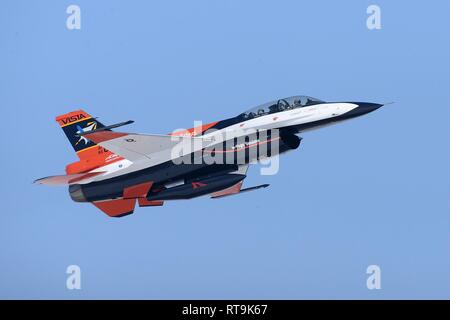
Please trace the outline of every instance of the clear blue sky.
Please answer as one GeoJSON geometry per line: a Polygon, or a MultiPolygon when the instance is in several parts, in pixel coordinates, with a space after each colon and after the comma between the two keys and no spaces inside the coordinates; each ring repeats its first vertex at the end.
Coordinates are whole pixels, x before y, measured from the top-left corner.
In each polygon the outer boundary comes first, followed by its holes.
{"type": "Polygon", "coordinates": [[[450,54],[449,1],[412,3],[405,1],[138,1],[4,1],[0,3],[0,77],[2,197],[3,201],[0,217],[0,298],[173,298],[182,299],[235,298],[269,299],[326,298],[450,298],[450,192],[449,183],[450,54]],[[190,127],[194,120],[213,121],[235,115],[261,102],[301,93],[332,101],[396,102],[362,118],[306,134],[300,149],[282,157],[280,171],[276,176],[260,176],[257,167],[250,168],[246,186],[270,182],[270,188],[222,200],[198,199],[168,203],[160,208],[137,209],[134,215],[121,219],[110,219],[90,204],[72,203],[65,187],[57,188],[32,185],[34,178],[64,173],[64,166],[77,159],[53,117],[81,107],[108,124],[133,118],[132,132],[165,133],[181,127],[190,127]],[[369,31],[366,27],[366,7],[374,2],[382,8],[382,30],[369,31]],[[78,264],[82,271],[82,290],[66,290],[66,266],[78,264]],[[81,30],[69,31],[66,27],[66,7],[74,2],[81,7],[81,30]],[[373,263],[382,269],[382,290],[366,289],[366,268],[373,263]]]}

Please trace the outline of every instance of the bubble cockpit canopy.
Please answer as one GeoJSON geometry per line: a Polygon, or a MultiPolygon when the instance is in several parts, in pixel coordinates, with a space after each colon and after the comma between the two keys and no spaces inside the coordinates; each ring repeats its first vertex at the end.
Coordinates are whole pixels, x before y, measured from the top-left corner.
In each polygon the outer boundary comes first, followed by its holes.
{"type": "Polygon", "coordinates": [[[312,97],[306,96],[293,96],[286,98],[277,100],[257,106],[239,115],[241,117],[245,119],[250,119],[269,114],[289,110],[304,107],[316,104],[324,103],[324,101],[312,97]]]}

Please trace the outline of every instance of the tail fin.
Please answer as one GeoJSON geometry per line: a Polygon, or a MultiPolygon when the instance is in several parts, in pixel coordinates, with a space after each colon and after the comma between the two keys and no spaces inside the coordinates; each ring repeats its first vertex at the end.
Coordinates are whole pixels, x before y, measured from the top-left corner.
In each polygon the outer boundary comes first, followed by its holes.
{"type": "Polygon", "coordinates": [[[56,120],[59,124],[63,130],[67,138],[71,144],[77,154],[81,151],[92,147],[97,145],[83,136],[77,136],[78,133],[94,130],[105,126],[95,119],[90,116],[89,114],[82,110],[77,110],[66,114],[62,115],[56,117],[56,120]]]}
{"type": "Polygon", "coordinates": [[[56,120],[63,130],[67,138],[80,159],[78,162],[72,163],[66,166],[66,173],[69,175],[87,172],[94,169],[110,163],[116,161],[123,159],[119,156],[104,148],[96,144],[84,136],[77,135],[82,132],[86,132],[106,127],[103,124],[82,110],[77,110],[66,114],[62,115],[56,117],[56,120]]]}

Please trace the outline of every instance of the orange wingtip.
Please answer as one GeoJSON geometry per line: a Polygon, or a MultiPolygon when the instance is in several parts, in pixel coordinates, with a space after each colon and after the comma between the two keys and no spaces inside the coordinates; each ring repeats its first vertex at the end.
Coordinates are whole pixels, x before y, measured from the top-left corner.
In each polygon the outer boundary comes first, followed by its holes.
{"type": "Polygon", "coordinates": [[[90,115],[83,110],[79,109],[81,110],[77,110],[61,115],[57,116],[55,119],[59,124],[62,127],[73,124],[77,122],[78,122],[92,118],[90,115]]]}
{"type": "Polygon", "coordinates": [[[236,184],[230,187],[216,192],[211,194],[211,197],[214,198],[222,197],[224,196],[236,194],[240,192],[242,187],[243,181],[241,181],[236,184]]]}

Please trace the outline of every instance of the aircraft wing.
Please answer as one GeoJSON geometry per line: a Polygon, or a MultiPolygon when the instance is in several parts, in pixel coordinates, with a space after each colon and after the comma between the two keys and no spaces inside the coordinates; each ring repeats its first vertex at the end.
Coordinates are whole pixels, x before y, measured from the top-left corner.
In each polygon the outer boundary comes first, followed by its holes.
{"type": "Polygon", "coordinates": [[[173,147],[185,143],[186,145],[191,144],[194,140],[198,139],[198,143],[210,142],[211,140],[202,137],[198,137],[174,135],[155,135],[141,134],[125,133],[109,131],[99,131],[101,132],[96,132],[84,134],[86,138],[118,155],[123,157],[131,161],[135,161],[144,158],[152,159],[158,154],[159,157],[165,157],[170,156],[170,153],[173,147]]]}

